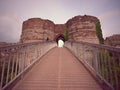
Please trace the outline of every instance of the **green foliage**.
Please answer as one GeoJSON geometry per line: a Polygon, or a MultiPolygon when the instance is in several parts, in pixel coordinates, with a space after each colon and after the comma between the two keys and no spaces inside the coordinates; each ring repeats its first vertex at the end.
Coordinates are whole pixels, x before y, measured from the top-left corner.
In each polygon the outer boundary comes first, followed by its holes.
{"type": "MultiPolygon", "coordinates": [[[[111,83],[111,84],[115,89],[116,87],[115,88],[116,85],[116,77],[118,81],[118,82],[120,82],[120,72],[119,58],[119,54],[118,54],[114,52],[114,53],[110,51],[106,50],[101,50],[100,57],[99,55],[100,59],[99,61],[100,63],[100,73],[104,78],[105,79],[110,83],[111,83]],[[115,74],[116,72],[116,76],[115,74]]],[[[119,85],[120,87],[120,83],[117,84],[119,84],[118,87],[119,85]]]]}
{"type": "Polygon", "coordinates": [[[69,37],[69,33],[67,28],[66,28],[63,34],[65,38],[65,41],[68,41],[69,37]]]}
{"type": "Polygon", "coordinates": [[[100,45],[101,44],[104,44],[104,41],[101,28],[101,26],[99,20],[96,24],[96,33],[99,40],[100,45]]]}

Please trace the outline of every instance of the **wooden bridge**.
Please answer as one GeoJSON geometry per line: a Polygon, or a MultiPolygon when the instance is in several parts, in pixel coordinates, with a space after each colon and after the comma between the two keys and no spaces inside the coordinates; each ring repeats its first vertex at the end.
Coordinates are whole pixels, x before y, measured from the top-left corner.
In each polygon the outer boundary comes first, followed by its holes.
{"type": "Polygon", "coordinates": [[[61,48],[56,47],[56,44],[52,42],[48,42],[44,43],[36,42],[38,43],[33,43],[9,46],[0,48],[0,53],[1,73],[1,84],[0,89],[3,90],[119,90],[119,74],[118,76],[119,71],[115,70],[113,70],[114,67],[119,66],[119,60],[118,62],[118,66],[114,61],[112,65],[110,60],[115,60],[119,59],[120,61],[120,49],[111,47],[109,46],[105,46],[80,42],[82,43],[74,42],[69,42],[65,44],[65,47],[61,48]],[[115,57],[113,56],[117,54],[118,59],[114,58],[115,57]],[[110,53],[107,51],[111,51],[110,53]]]}

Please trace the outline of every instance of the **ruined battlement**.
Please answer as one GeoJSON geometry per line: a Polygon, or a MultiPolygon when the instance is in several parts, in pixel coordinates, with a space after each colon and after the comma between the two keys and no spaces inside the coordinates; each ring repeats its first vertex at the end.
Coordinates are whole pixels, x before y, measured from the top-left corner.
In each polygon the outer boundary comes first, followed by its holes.
{"type": "Polygon", "coordinates": [[[93,16],[89,16],[87,15],[82,16],[78,15],[80,16],[76,16],[68,20],[66,23],[62,24],[55,24],[55,23],[51,21],[46,19],[36,18],[32,18],[27,20],[23,22],[21,38],[20,41],[24,43],[24,42],[41,41],[46,41],[44,40],[49,39],[50,41],[54,41],[59,34],[63,34],[66,29],[68,30],[69,34],[69,40],[72,41],[82,41],[94,43],[98,43],[99,42],[96,34],[96,23],[98,20],[99,19],[93,16]]]}

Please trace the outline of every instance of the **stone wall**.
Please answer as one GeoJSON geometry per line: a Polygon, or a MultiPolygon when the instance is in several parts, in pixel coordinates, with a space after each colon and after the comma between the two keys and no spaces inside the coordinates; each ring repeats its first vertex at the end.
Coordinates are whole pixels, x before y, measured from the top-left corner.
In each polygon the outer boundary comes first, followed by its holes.
{"type": "Polygon", "coordinates": [[[34,18],[28,19],[28,20],[23,22],[23,25],[21,37],[20,41],[24,43],[25,42],[39,41],[43,41],[47,40],[47,39],[52,41],[55,40],[58,35],[63,34],[66,29],[67,28],[69,32],[69,41],[82,41],[94,43],[99,43],[98,39],[96,35],[96,30],[95,25],[96,25],[95,23],[99,20],[96,17],[84,15],[85,16],[76,16],[69,20],[64,24],[55,24],[51,21],[50,20],[46,20],[39,18],[34,18]]]}
{"type": "Polygon", "coordinates": [[[55,38],[59,35],[64,33],[65,29],[66,29],[66,25],[64,24],[56,24],[55,27],[55,38]]]}
{"type": "Polygon", "coordinates": [[[23,22],[23,25],[21,37],[21,42],[27,42],[38,41],[42,41],[47,39],[48,38],[50,39],[48,40],[53,40],[54,36],[54,23],[52,21],[40,19],[41,18],[30,18],[32,19],[28,19],[28,20],[23,22]]]}
{"type": "Polygon", "coordinates": [[[104,42],[104,44],[113,46],[120,47],[120,34],[115,34],[117,35],[113,35],[108,37],[107,36],[104,42]]]}
{"type": "Polygon", "coordinates": [[[0,42],[0,47],[10,46],[13,45],[17,45],[19,43],[12,43],[4,42],[0,42]]]}
{"type": "Polygon", "coordinates": [[[77,41],[82,41],[94,43],[98,43],[98,39],[96,33],[96,24],[95,23],[99,20],[95,17],[88,16],[84,15],[86,16],[78,16],[71,19],[67,22],[67,27],[69,31],[69,40],[74,41],[74,40],[77,41]]]}

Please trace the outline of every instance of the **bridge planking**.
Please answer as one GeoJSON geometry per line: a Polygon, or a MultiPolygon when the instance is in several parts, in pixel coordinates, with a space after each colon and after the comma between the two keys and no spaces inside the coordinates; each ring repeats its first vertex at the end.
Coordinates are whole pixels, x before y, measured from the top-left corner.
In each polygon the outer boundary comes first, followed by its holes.
{"type": "Polygon", "coordinates": [[[58,48],[56,47],[50,51],[43,57],[40,60],[23,78],[23,79],[18,82],[13,88],[12,90],[102,90],[102,88],[94,79],[84,67],[69,51],[65,48],[58,48]]]}

